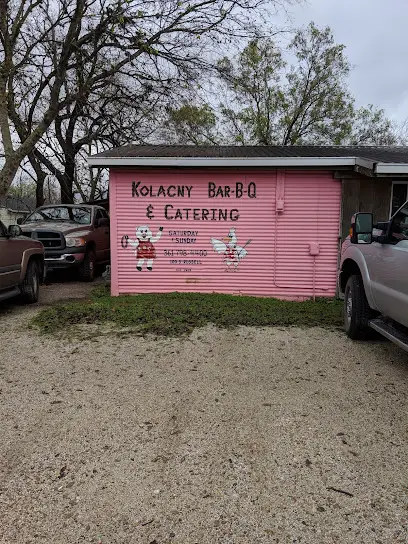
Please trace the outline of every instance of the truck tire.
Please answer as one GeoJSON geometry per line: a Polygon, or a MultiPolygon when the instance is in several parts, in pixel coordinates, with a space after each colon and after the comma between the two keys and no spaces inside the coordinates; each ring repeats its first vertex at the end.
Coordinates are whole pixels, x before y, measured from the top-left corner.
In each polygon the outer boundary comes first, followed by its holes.
{"type": "Polygon", "coordinates": [[[345,329],[348,337],[354,340],[362,340],[374,337],[374,331],[369,326],[369,321],[374,317],[374,313],[369,306],[365,292],[362,277],[359,275],[352,275],[348,280],[345,291],[344,318],[345,329]]]}
{"type": "Polygon", "coordinates": [[[29,304],[36,303],[38,300],[40,279],[39,268],[35,260],[30,260],[28,264],[25,276],[23,281],[20,286],[21,296],[22,301],[29,304]]]}
{"type": "Polygon", "coordinates": [[[95,275],[95,252],[91,249],[87,249],[84,259],[80,266],[79,271],[79,277],[81,281],[88,282],[93,282],[95,275]]]}

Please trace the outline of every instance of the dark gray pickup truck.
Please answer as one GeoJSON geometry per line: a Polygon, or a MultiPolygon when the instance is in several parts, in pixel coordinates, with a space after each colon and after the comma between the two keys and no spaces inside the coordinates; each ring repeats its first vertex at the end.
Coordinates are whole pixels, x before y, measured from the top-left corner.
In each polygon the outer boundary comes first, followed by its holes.
{"type": "Polygon", "coordinates": [[[109,216],[104,208],[93,205],[77,204],[79,205],[51,205],[38,208],[24,220],[20,224],[24,235],[41,241],[45,249],[45,259],[47,270],[66,268],[78,270],[81,281],[93,281],[96,265],[109,263],[110,257],[110,243],[109,216]]]}

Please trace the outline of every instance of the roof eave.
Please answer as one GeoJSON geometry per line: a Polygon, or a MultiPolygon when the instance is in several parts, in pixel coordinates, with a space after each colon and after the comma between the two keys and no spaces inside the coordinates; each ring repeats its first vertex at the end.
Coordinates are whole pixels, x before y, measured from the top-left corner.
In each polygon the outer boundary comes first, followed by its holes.
{"type": "Polygon", "coordinates": [[[380,162],[376,164],[376,174],[391,175],[404,175],[408,176],[408,163],[386,163],[380,162]]]}
{"type": "Polygon", "coordinates": [[[370,169],[374,168],[374,162],[370,160],[358,157],[264,157],[260,158],[246,157],[216,157],[122,157],[90,156],[88,159],[88,165],[92,168],[113,167],[132,167],[149,166],[172,167],[286,167],[318,167],[359,166],[370,169]]]}

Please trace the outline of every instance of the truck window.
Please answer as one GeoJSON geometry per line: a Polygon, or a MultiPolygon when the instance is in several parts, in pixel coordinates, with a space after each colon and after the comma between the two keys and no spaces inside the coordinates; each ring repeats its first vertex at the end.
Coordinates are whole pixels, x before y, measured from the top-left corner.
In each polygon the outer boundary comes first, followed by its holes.
{"type": "Polygon", "coordinates": [[[98,209],[97,211],[96,209],[94,224],[97,225],[99,219],[104,217],[102,211],[98,209]]]}
{"type": "Polygon", "coordinates": [[[408,182],[394,182],[392,188],[391,212],[390,216],[392,217],[398,210],[408,199],[408,182]]]}
{"type": "Polygon", "coordinates": [[[392,240],[395,244],[402,240],[408,240],[408,205],[407,205],[400,209],[393,219],[391,232],[392,234],[392,240]]]}

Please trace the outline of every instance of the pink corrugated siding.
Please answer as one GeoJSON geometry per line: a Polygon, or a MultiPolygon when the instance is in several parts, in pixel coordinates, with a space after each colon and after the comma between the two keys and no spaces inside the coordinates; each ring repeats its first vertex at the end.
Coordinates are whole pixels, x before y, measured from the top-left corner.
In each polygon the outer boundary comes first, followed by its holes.
{"type": "Polygon", "coordinates": [[[288,297],[330,296],[335,295],[341,186],[329,173],[242,172],[174,171],[156,169],[149,171],[137,171],[123,170],[111,171],[110,197],[112,258],[112,294],[180,291],[209,293],[214,292],[248,295],[288,297]],[[139,243],[139,254],[129,244],[122,247],[122,238],[126,235],[135,241],[137,226],[149,226],[154,237],[163,226],[162,237],[154,244],[139,243]],[[235,227],[238,248],[245,246],[246,253],[228,250],[228,232],[235,227]],[[164,196],[161,186],[172,195],[175,187],[190,187],[190,198],[186,189],[183,196],[164,196]],[[217,197],[210,198],[209,182],[223,189],[217,197]],[[314,257],[310,255],[310,244],[318,245],[319,254],[314,257]],[[218,217],[218,209],[227,210],[228,220],[218,217]],[[241,198],[237,198],[237,182],[244,191],[241,198]],[[135,269],[144,255],[142,271],[135,269]],[[132,182],[139,183],[132,197],[132,182]],[[193,243],[176,243],[182,239],[189,239],[193,243]],[[152,271],[147,270],[148,261],[151,256],[152,271]],[[175,218],[179,208],[184,219],[175,218]],[[212,211],[203,219],[203,209],[212,211]],[[225,195],[225,185],[230,188],[229,197],[225,195]],[[218,243],[212,243],[213,238],[226,246],[226,250],[218,243]],[[185,219],[187,207],[191,218],[185,219]],[[165,214],[165,205],[173,207],[167,209],[167,220],[165,214]],[[191,231],[191,235],[175,234],[191,231]]]}
{"type": "Polygon", "coordinates": [[[110,232],[111,267],[111,294],[115,296],[120,295],[119,286],[119,272],[118,268],[120,247],[121,247],[118,243],[118,234],[120,227],[118,224],[118,213],[119,203],[117,198],[117,194],[121,178],[120,174],[112,170],[110,172],[109,195],[110,232]]]}
{"type": "Polygon", "coordinates": [[[315,287],[318,295],[326,294],[335,295],[339,244],[338,240],[340,216],[341,184],[330,176],[318,174],[296,173],[288,172],[285,177],[285,192],[283,213],[278,214],[277,228],[276,269],[276,285],[281,288],[291,288],[296,287],[310,291],[315,273],[315,287]],[[314,257],[310,253],[310,247],[313,243],[318,244],[318,255],[314,257]]]}

